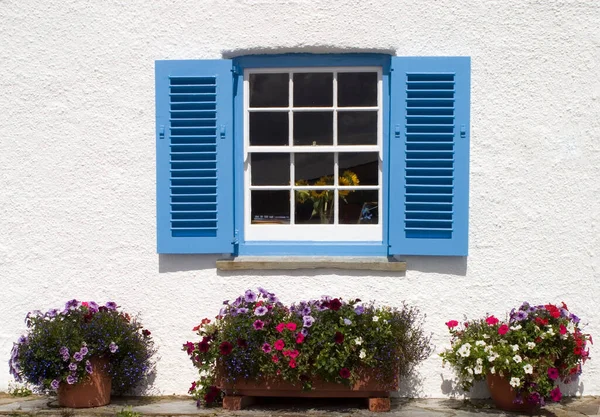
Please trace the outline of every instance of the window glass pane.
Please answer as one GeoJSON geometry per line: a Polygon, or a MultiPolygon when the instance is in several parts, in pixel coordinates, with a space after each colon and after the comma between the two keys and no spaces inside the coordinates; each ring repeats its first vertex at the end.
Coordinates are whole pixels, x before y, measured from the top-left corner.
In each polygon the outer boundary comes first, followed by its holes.
{"type": "Polygon", "coordinates": [[[254,153],[250,155],[251,167],[251,181],[252,185],[289,185],[290,181],[290,155],[282,153],[254,153]]]}
{"type": "Polygon", "coordinates": [[[366,152],[360,153],[356,152],[348,153],[344,152],[339,154],[338,165],[339,163],[339,175],[343,177],[348,175],[345,173],[348,171],[356,175],[359,185],[378,185],[379,169],[378,162],[379,160],[377,152],[366,152]]]}
{"type": "Polygon", "coordinates": [[[327,112],[294,112],[294,145],[302,146],[311,145],[333,145],[333,113],[329,111],[327,112]]]}
{"type": "Polygon", "coordinates": [[[289,130],[288,132],[289,121],[287,112],[250,112],[249,118],[250,128],[250,146],[285,146],[289,144],[289,130]]]}
{"type": "Polygon", "coordinates": [[[366,73],[338,73],[337,79],[338,81],[338,106],[377,106],[377,73],[372,72],[366,73]]]}
{"type": "Polygon", "coordinates": [[[340,111],[338,114],[338,145],[377,145],[377,111],[371,111],[363,112],[361,111],[340,111]]]}
{"type": "Polygon", "coordinates": [[[334,153],[295,153],[295,177],[296,185],[333,185],[334,163],[334,153]]]}
{"type": "Polygon", "coordinates": [[[289,94],[289,74],[285,73],[279,74],[250,74],[249,80],[250,84],[250,107],[287,107],[289,94]]]}
{"type": "Polygon", "coordinates": [[[251,190],[251,219],[252,224],[290,224],[290,191],[286,190],[251,190]]]}
{"type": "Polygon", "coordinates": [[[293,103],[294,107],[333,107],[333,73],[297,73],[293,75],[293,96],[293,103]]]}
{"type": "Polygon", "coordinates": [[[378,224],[378,190],[339,190],[339,224],[378,224]]]}
{"type": "MultiPolygon", "coordinates": [[[[296,200],[295,219],[295,224],[329,224],[333,223],[334,207],[334,190],[296,190],[295,195],[296,200]]],[[[307,236],[307,240],[310,240],[310,236],[307,236]]]]}

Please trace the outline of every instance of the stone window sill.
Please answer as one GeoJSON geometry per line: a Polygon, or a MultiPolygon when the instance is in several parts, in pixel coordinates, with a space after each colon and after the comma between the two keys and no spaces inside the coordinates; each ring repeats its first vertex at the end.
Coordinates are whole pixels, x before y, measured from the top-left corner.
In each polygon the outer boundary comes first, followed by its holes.
{"type": "Polygon", "coordinates": [[[217,270],[226,271],[249,270],[274,270],[331,269],[376,271],[401,272],[406,271],[406,262],[396,260],[392,258],[382,257],[323,257],[305,256],[301,257],[267,256],[243,256],[230,259],[220,259],[216,261],[217,270]]]}

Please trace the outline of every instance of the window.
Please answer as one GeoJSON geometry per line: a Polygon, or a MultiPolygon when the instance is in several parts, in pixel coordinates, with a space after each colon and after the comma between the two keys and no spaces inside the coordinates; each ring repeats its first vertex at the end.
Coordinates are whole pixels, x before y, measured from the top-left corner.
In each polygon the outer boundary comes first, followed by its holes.
{"type": "Polygon", "coordinates": [[[248,241],[283,241],[308,239],[312,241],[382,241],[382,231],[380,219],[382,193],[381,169],[382,159],[381,68],[375,67],[300,68],[246,69],[244,76],[244,145],[246,162],[244,172],[244,235],[248,241]]]}
{"type": "Polygon", "coordinates": [[[354,255],[467,255],[470,59],[462,57],[393,57],[375,54],[318,55],[242,56],[233,60],[158,61],[156,65],[157,151],[157,198],[158,252],[163,253],[191,253],[354,255]]]}

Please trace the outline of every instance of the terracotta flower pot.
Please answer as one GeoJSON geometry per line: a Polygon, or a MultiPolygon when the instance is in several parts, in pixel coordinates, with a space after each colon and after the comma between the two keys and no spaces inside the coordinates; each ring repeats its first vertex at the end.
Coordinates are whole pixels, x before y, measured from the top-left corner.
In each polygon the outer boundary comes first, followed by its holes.
{"type": "Polygon", "coordinates": [[[103,406],[110,403],[111,384],[112,380],[108,372],[108,360],[104,358],[91,357],[90,361],[93,371],[85,380],[72,385],[62,382],[58,389],[58,402],[60,406],[75,408],[86,408],[103,406]]]}
{"type": "Polygon", "coordinates": [[[486,381],[492,398],[497,408],[507,411],[513,411],[527,413],[531,414],[538,410],[539,405],[525,402],[521,403],[515,403],[514,401],[517,397],[516,392],[510,384],[508,379],[495,374],[487,374],[486,381]]]}

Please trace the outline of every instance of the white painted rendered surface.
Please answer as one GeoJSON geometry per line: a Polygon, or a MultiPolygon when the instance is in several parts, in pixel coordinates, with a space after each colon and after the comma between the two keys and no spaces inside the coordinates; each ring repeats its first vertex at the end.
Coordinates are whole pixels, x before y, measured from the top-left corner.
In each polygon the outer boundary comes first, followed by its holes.
{"type": "MultiPolygon", "coordinates": [[[[28,310],[58,307],[68,299],[114,300],[131,312],[141,312],[144,324],[152,331],[161,355],[153,393],[184,394],[196,374],[180,344],[195,338],[191,330],[203,317],[215,315],[223,301],[259,285],[277,293],[284,302],[327,294],[399,305],[403,299],[427,312],[426,330],[433,332],[437,352],[448,343],[444,321],[491,312],[498,315],[525,300],[535,303],[564,301],[589,324],[587,331],[600,338],[600,31],[600,4],[595,0],[508,0],[480,1],[452,0],[431,2],[271,0],[139,1],[115,2],[0,0],[0,390],[5,390],[9,381],[7,362],[11,345],[24,329],[23,319],[28,310]],[[155,251],[154,59],[221,58],[253,52],[347,52],[380,51],[401,55],[466,55],[472,57],[470,253],[467,259],[408,257],[408,271],[403,276],[360,272],[215,273],[215,256],[158,256],[155,251]]],[[[435,354],[420,367],[412,389],[401,394],[440,397],[447,395],[442,380],[452,375],[435,354]]],[[[579,387],[585,395],[600,395],[600,351],[593,347],[579,387]]]]}

